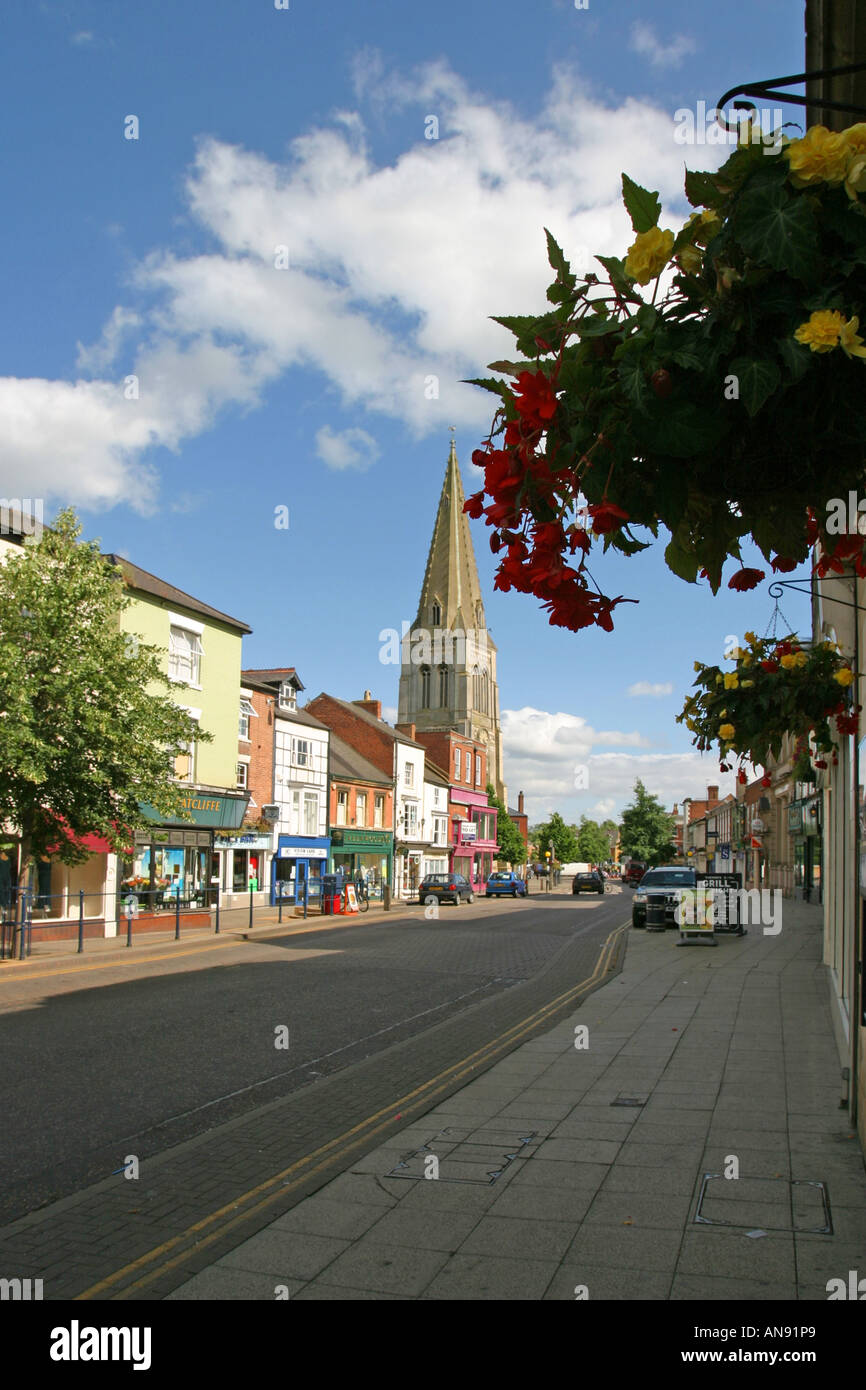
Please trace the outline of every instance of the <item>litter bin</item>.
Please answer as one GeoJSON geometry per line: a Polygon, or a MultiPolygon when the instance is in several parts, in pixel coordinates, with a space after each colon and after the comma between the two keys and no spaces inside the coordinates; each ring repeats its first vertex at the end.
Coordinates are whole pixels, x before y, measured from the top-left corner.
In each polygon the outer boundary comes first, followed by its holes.
{"type": "Polygon", "coordinates": [[[322,915],[332,915],[339,912],[338,874],[324,874],[321,879],[322,889],[322,915]]]}
{"type": "Polygon", "coordinates": [[[666,926],[665,913],[665,900],[663,896],[648,897],[646,908],[646,931],[656,930],[664,931],[666,926]]]}

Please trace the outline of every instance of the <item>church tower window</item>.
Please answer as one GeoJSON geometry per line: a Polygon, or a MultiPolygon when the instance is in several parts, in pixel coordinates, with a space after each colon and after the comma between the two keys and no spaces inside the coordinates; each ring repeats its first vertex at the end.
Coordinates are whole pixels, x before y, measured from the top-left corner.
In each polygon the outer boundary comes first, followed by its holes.
{"type": "Polygon", "coordinates": [[[449,675],[447,666],[443,663],[439,668],[439,706],[442,708],[447,708],[449,704],[449,675]]]}
{"type": "Polygon", "coordinates": [[[431,672],[429,667],[421,667],[421,707],[425,709],[429,708],[431,704],[431,672]]]}

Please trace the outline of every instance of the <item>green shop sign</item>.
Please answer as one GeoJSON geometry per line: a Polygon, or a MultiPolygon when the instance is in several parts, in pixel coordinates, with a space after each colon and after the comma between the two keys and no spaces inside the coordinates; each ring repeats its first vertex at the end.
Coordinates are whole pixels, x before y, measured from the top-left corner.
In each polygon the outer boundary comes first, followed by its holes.
{"type": "Polygon", "coordinates": [[[148,819],[160,824],[187,824],[231,830],[238,829],[242,824],[249,800],[248,796],[241,797],[205,791],[192,790],[182,798],[179,812],[165,817],[149,803],[140,803],[140,809],[148,819]]]}
{"type": "Polygon", "coordinates": [[[384,832],[331,828],[331,847],[363,851],[370,853],[380,852],[386,854],[391,852],[393,839],[392,832],[384,832]]]}

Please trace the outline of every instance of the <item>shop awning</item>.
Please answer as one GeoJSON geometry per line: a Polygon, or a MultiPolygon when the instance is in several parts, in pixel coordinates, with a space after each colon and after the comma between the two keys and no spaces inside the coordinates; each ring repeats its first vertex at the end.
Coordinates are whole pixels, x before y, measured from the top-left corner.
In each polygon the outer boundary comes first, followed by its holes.
{"type": "MultiPolygon", "coordinates": [[[[94,854],[112,854],[116,852],[105,838],[97,834],[89,833],[83,834],[76,837],[69,827],[61,827],[68,840],[73,841],[80,848],[94,854]]],[[[59,841],[47,847],[46,853],[51,854],[56,853],[60,848],[59,841]]],[[[126,852],[132,854],[132,845],[126,847],[126,852]]]]}

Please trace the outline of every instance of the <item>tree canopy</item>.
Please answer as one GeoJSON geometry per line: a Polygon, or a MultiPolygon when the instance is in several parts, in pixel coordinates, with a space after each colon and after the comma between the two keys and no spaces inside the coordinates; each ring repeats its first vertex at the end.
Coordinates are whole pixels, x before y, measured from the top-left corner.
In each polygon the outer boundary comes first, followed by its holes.
{"type": "Polygon", "coordinates": [[[673,854],[674,824],[673,818],[664,809],[657,797],[648,792],[639,778],[634,786],[634,801],[622,812],[621,835],[621,845],[622,853],[652,865],[663,862],[673,854]]]}
{"type": "Polygon", "coordinates": [[[560,863],[571,862],[577,859],[577,842],[573,828],[566,824],[559,813],[554,812],[549,821],[539,826],[536,833],[536,842],[540,857],[543,861],[547,849],[551,851],[552,858],[560,863]]]}
{"type": "Polygon", "coordinates": [[[131,831],[148,825],[139,803],[148,802],[162,814],[183,818],[180,808],[185,788],[174,779],[175,758],[192,740],[209,741],[213,737],[173,701],[185,687],[167,678],[165,652],[121,631],[121,614],[131,603],[121,574],[100,553],[97,542],[79,542],[81,528],[72,509],[66,509],[35,544],[31,540],[0,563],[0,820],[21,833],[21,870],[33,856],[52,853],[70,865],[88,858],[80,837],[95,833],[120,852],[128,846],[131,831]]]}
{"type": "Polygon", "coordinates": [[[513,865],[525,863],[527,856],[527,845],[517,827],[509,816],[505,805],[497,795],[492,785],[488,784],[487,788],[488,802],[499,811],[497,826],[497,840],[499,853],[498,857],[513,865]]]}
{"type": "Polygon", "coordinates": [[[582,815],[579,825],[576,829],[577,852],[575,858],[581,862],[596,864],[605,862],[611,855],[611,843],[608,835],[598,823],[582,815]]]}

